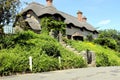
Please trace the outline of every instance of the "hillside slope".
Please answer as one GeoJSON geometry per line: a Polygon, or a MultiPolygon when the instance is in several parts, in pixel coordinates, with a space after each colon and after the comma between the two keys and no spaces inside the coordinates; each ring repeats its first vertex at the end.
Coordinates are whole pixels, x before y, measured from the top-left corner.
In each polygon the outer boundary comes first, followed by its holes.
{"type": "Polygon", "coordinates": [[[106,47],[101,46],[90,42],[85,42],[70,40],[65,40],[65,42],[69,45],[70,45],[76,49],[76,50],[80,52],[84,50],[88,50],[87,49],[95,52],[96,54],[96,65],[99,66],[119,66],[120,64],[120,53],[116,52],[113,50],[106,47]]]}
{"type": "Polygon", "coordinates": [[[24,31],[26,32],[22,32],[15,35],[9,35],[4,38],[3,39],[3,43],[0,44],[2,46],[0,52],[0,75],[10,75],[11,73],[15,73],[30,72],[29,65],[29,56],[32,56],[33,62],[33,67],[32,72],[42,72],[54,70],[64,69],[73,68],[77,68],[86,67],[85,61],[81,58],[83,57],[77,55],[70,51],[69,51],[63,47],[62,46],[59,42],[51,37],[45,34],[36,34],[30,31],[24,31]],[[61,57],[61,61],[60,63],[58,59],[59,55],[61,57]]]}

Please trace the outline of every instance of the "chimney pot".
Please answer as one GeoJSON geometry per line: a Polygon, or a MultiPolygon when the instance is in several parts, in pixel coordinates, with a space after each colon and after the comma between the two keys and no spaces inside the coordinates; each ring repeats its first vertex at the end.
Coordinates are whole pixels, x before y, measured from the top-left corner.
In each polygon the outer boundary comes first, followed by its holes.
{"type": "Polygon", "coordinates": [[[84,14],[80,11],[78,11],[77,14],[84,14]]]}
{"type": "Polygon", "coordinates": [[[84,16],[82,19],[83,22],[86,22],[87,20],[88,19],[84,16]]]}
{"type": "Polygon", "coordinates": [[[53,0],[46,0],[47,4],[47,6],[52,6],[52,4],[53,0]]]}
{"type": "Polygon", "coordinates": [[[80,11],[77,12],[78,18],[79,19],[77,20],[82,21],[82,14],[84,14],[80,11]]]}

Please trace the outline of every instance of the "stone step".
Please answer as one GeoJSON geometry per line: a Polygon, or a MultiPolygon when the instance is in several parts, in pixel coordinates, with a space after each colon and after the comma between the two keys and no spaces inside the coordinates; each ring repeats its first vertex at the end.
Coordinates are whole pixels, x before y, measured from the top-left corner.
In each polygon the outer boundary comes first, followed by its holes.
{"type": "Polygon", "coordinates": [[[78,54],[80,53],[77,51],[73,51],[78,54]]]}
{"type": "MultiPolygon", "coordinates": [[[[80,52],[78,51],[74,48],[69,45],[68,46],[65,42],[61,42],[61,45],[67,49],[68,50],[78,55],[81,55],[85,61],[86,59],[87,61],[87,56],[86,51],[82,51],[80,52]]],[[[87,67],[96,67],[96,65],[95,54],[96,53],[92,52],[92,63],[87,65],[89,66],[87,67]]]]}
{"type": "Polygon", "coordinates": [[[69,50],[75,53],[75,54],[79,54],[80,53],[76,50],[74,49],[76,48],[72,48],[69,44],[68,46],[65,42],[61,42],[62,46],[63,46],[69,50]]]}

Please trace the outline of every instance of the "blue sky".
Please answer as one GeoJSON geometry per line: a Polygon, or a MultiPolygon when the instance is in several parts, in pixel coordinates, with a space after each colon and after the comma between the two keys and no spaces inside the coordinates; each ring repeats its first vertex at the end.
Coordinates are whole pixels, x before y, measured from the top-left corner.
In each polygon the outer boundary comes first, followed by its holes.
{"type": "MultiPolygon", "coordinates": [[[[67,13],[76,17],[77,17],[77,14],[76,14],[78,10],[82,11],[84,16],[85,16],[89,19],[88,20],[87,22],[91,24],[95,27],[99,29],[115,29],[120,31],[120,17],[119,19],[120,15],[120,0],[53,0],[53,5],[59,10],[67,13]]],[[[37,2],[41,4],[46,5],[46,0],[21,0],[21,2],[25,1],[29,3],[35,1],[33,2],[37,2]]],[[[23,7],[25,7],[24,5],[23,7]]]]}

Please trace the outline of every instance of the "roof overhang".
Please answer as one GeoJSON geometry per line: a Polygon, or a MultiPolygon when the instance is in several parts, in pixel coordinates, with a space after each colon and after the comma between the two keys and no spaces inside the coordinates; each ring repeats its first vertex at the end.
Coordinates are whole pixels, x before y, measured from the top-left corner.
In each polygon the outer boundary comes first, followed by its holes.
{"type": "Polygon", "coordinates": [[[76,36],[83,37],[83,35],[78,32],[76,32],[72,35],[73,37],[76,36]]]}

